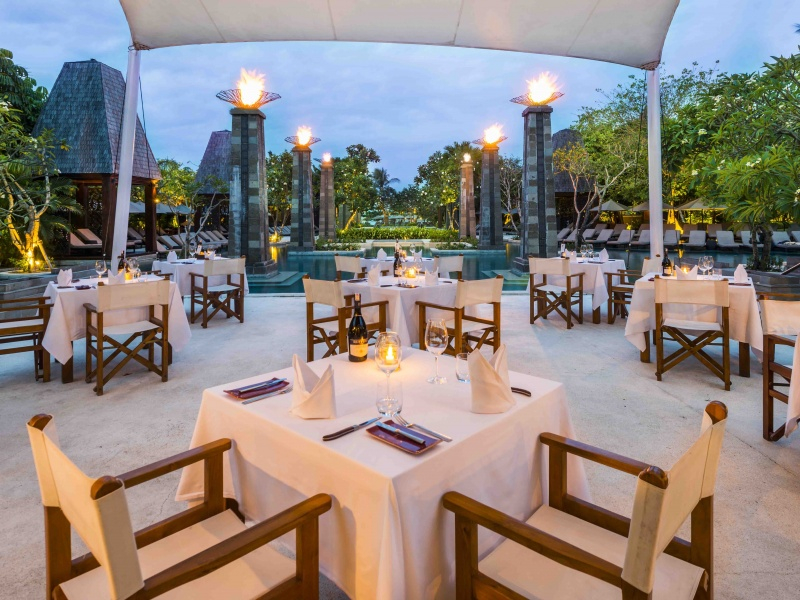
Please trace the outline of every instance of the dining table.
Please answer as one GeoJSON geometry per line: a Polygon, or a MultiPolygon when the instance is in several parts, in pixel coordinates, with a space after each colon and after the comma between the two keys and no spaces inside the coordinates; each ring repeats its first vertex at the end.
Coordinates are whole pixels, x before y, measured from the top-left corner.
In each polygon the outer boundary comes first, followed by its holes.
{"type": "MultiPolygon", "coordinates": [[[[729,293],[729,317],[730,339],[739,342],[739,375],[745,377],[750,377],[750,350],[752,349],[760,361],[763,348],[763,331],[756,291],[751,279],[746,282],[735,283],[732,277],[725,277],[730,282],[729,293]]],[[[624,337],[640,351],[641,362],[650,362],[650,333],[656,329],[655,314],[655,276],[663,277],[657,273],[648,273],[635,282],[628,313],[624,337]]],[[[664,312],[665,318],[678,318],[712,322],[719,321],[720,308],[706,305],[671,305],[667,304],[664,312]]],[[[676,279],[673,275],[665,279],[676,279]]]]}
{"type": "MultiPolygon", "coordinates": [[[[626,268],[626,262],[621,259],[579,258],[571,264],[571,273],[583,273],[583,294],[592,296],[592,309],[593,323],[598,325],[601,321],[601,308],[609,299],[606,273],[615,273],[626,268]]],[[[548,284],[560,286],[566,286],[565,277],[548,275],[548,284]]],[[[536,276],[536,283],[541,283],[543,276],[536,276]]],[[[560,258],[554,258],[551,260],[565,260],[560,258]]],[[[530,293],[530,281],[527,288],[530,293]]]]}
{"type": "MultiPolygon", "coordinates": [[[[62,383],[73,382],[73,341],[85,338],[86,316],[85,303],[96,304],[98,299],[97,284],[101,279],[94,277],[74,280],[68,285],[60,286],[52,280],[43,294],[52,304],[49,321],[42,342],[43,347],[62,365],[62,383]]],[[[191,337],[191,332],[183,303],[183,299],[175,282],[170,282],[170,293],[168,313],[169,343],[171,350],[180,352],[186,345],[191,337]]],[[[147,319],[148,307],[105,311],[103,322],[107,325],[118,325],[147,319]]],[[[141,277],[138,281],[131,280],[117,285],[134,286],[139,282],[161,280],[158,276],[149,275],[141,277]]],[[[107,282],[107,278],[102,278],[103,283],[107,282]]]]}
{"type": "MultiPolygon", "coordinates": [[[[377,258],[361,258],[361,267],[368,271],[375,266],[378,265],[381,271],[392,272],[394,265],[394,257],[388,257],[383,259],[377,258]]],[[[422,271],[431,271],[434,267],[434,258],[421,258],[422,271]]],[[[414,259],[409,256],[403,261],[404,269],[413,265],[414,259]]],[[[449,277],[449,273],[439,273],[443,277],[449,277]]]]}
{"type": "MultiPolygon", "coordinates": [[[[401,344],[409,346],[420,341],[417,300],[445,306],[453,306],[455,301],[457,282],[451,279],[439,277],[435,285],[427,285],[424,276],[419,276],[412,279],[405,279],[407,285],[401,285],[401,278],[390,276],[381,276],[377,285],[371,285],[368,279],[347,280],[342,283],[342,290],[345,295],[360,293],[362,303],[388,301],[387,316],[387,325],[390,330],[399,333],[401,344]]],[[[429,309],[429,318],[439,318],[452,319],[454,312],[429,309]]],[[[366,309],[364,316],[368,322],[377,321],[376,314],[377,308],[366,309]]],[[[468,310],[468,314],[473,314],[473,310],[468,310]]]]}
{"type": "MultiPolygon", "coordinates": [[[[154,261],[152,267],[154,271],[171,274],[171,280],[175,282],[181,295],[186,296],[191,294],[191,273],[199,274],[203,274],[205,266],[205,260],[190,258],[188,259],[179,259],[175,261],[154,261]]],[[[209,278],[209,286],[221,285],[227,282],[227,275],[217,275],[209,278]]],[[[247,276],[244,274],[244,293],[248,295],[249,291],[247,276]]],[[[230,260],[225,257],[216,257],[212,260],[230,260]]],[[[238,276],[235,276],[233,281],[238,283],[238,276]]]]}
{"type": "MultiPolygon", "coordinates": [[[[454,516],[442,508],[441,498],[447,491],[458,491],[518,519],[527,520],[548,496],[548,451],[538,438],[544,431],[574,438],[564,384],[517,372],[509,372],[510,385],[529,391],[530,397],[514,393],[516,403],[506,412],[495,414],[471,413],[471,386],[455,379],[455,358],[443,356],[439,359],[440,372],[448,377],[445,385],[431,385],[426,380],[434,371],[433,355],[404,346],[400,369],[392,375],[394,389],[403,388],[402,417],[452,438],[418,454],[407,453],[374,437],[367,427],[325,443],[323,436],[377,417],[376,392],[387,380],[372,358],[362,363],[350,362],[346,353],[308,363],[318,376],[330,366],[334,376],[336,419],[303,419],[291,414],[292,393],[274,395],[246,405],[223,390],[253,384],[275,377],[294,379],[292,367],[205,389],[190,444],[192,448],[225,437],[233,442],[223,461],[223,495],[234,500],[247,520],[260,521],[320,492],[333,496],[333,508],[320,517],[320,570],[353,600],[385,600],[448,599],[454,597],[454,516]]],[[[192,503],[202,502],[204,485],[203,466],[197,463],[183,469],[175,499],[192,503]]],[[[567,489],[571,495],[590,501],[582,459],[569,455],[567,489]]],[[[482,556],[500,542],[499,536],[481,529],[479,551],[482,556]]],[[[291,552],[294,548],[293,533],[278,540],[291,552]]]]}

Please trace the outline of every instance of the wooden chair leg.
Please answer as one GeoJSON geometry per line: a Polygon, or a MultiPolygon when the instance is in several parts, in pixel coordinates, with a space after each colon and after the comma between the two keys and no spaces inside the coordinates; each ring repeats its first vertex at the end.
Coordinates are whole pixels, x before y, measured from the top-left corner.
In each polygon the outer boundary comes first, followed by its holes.
{"type": "Polygon", "coordinates": [[[691,514],[691,553],[690,562],[704,569],[708,577],[706,586],[704,586],[702,580],[695,598],[703,600],[713,600],[714,594],[714,580],[713,523],[713,495],[701,499],[691,514]]]}
{"type": "Polygon", "coordinates": [[[739,350],[738,354],[739,360],[739,375],[742,377],[750,377],[750,344],[746,342],[739,342],[739,350]]]}
{"type": "Polygon", "coordinates": [[[104,364],[103,348],[104,344],[104,339],[97,337],[97,352],[96,357],[97,361],[96,380],[96,385],[95,390],[97,395],[99,396],[103,395],[104,364]]]}
{"type": "Polygon", "coordinates": [[[564,307],[566,315],[567,329],[571,329],[573,327],[572,320],[572,304],[571,306],[572,298],[570,294],[569,296],[569,292],[563,292],[559,301],[564,307]]]}
{"type": "Polygon", "coordinates": [[[318,519],[314,518],[307,521],[297,528],[297,541],[296,564],[297,574],[301,581],[301,588],[300,597],[304,600],[317,600],[319,596],[319,526],[318,519]]]}
{"type": "Polygon", "coordinates": [[[478,535],[477,524],[462,516],[455,515],[455,551],[456,573],[456,600],[472,600],[474,596],[474,590],[472,576],[473,571],[478,569],[478,535]]]}
{"type": "Polygon", "coordinates": [[[662,381],[664,359],[663,332],[657,329],[655,333],[656,333],[655,345],[656,347],[656,363],[657,361],[656,370],[657,381],[662,381]]]}
{"type": "Polygon", "coordinates": [[[43,348],[41,351],[42,371],[42,378],[44,382],[49,382],[51,377],[51,357],[49,352],[43,348]]]}
{"type": "Polygon", "coordinates": [[[612,325],[615,321],[616,313],[615,294],[612,292],[609,297],[607,304],[607,323],[612,325]]]}
{"type": "Polygon", "coordinates": [[[774,359],[774,341],[770,338],[764,335],[763,355],[762,402],[763,424],[762,435],[765,440],[772,441],[773,437],[774,409],[774,403],[770,393],[774,380],[774,374],[771,368],[771,363],[774,359]]]}

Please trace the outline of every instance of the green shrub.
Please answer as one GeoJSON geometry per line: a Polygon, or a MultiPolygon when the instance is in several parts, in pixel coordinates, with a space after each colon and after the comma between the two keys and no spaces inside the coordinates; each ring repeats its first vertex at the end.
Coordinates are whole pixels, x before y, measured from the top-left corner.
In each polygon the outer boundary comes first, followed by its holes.
{"type": "Polygon", "coordinates": [[[436,242],[449,242],[458,240],[458,232],[454,230],[411,226],[405,227],[360,227],[337,231],[337,237],[339,241],[362,242],[372,239],[379,240],[387,240],[398,239],[402,240],[417,239],[429,239],[436,242]]]}
{"type": "Polygon", "coordinates": [[[325,251],[347,251],[358,250],[362,247],[358,242],[349,242],[338,240],[328,240],[320,237],[316,242],[315,246],[316,250],[325,251]]]}

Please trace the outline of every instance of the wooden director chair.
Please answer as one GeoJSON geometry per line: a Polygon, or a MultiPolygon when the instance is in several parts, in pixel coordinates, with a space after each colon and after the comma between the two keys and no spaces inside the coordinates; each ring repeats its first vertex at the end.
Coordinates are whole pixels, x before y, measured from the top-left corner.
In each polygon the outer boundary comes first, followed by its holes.
{"type": "Polygon", "coordinates": [[[95,600],[103,598],[142,600],[151,598],[237,600],[290,598],[316,600],[319,594],[318,517],[331,509],[331,497],[321,493],[249,528],[245,526],[235,501],[223,497],[223,453],[231,449],[231,440],[221,439],[115,477],[107,476],[94,479],[84,474],[60,449],[51,415],[37,415],[27,423],[44,508],[46,559],[46,598],[56,600],[95,600]],[[204,502],[134,533],[125,490],[201,461],[205,464],[204,502]],[[291,560],[265,544],[296,529],[298,561],[291,560]],[[71,532],[73,527],[89,549],[89,554],[71,559],[71,532]]]}
{"type": "MultiPolygon", "coordinates": [[[[353,295],[344,296],[340,281],[313,280],[306,274],[303,279],[306,303],[307,362],[315,361],[314,350],[316,345],[325,344],[324,358],[348,351],[347,329],[353,313],[353,295]],[[314,304],[327,306],[334,314],[324,317],[314,317],[314,304]]],[[[366,322],[370,339],[378,333],[387,331],[387,320],[388,300],[361,303],[362,313],[366,322]],[[372,308],[378,308],[378,322],[369,322],[368,318],[372,308]]]]}
{"type": "Polygon", "coordinates": [[[471,352],[480,348],[485,344],[491,344],[494,352],[501,346],[501,300],[503,277],[499,275],[492,279],[467,281],[459,280],[457,284],[454,306],[446,306],[420,301],[416,302],[419,313],[419,328],[420,350],[426,350],[425,331],[431,310],[452,312],[452,318],[446,318],[449,342],[444,354],[453,355],[463,352],[471,352]],[[472,307],[477,309],[483,305],[492,305],[492,319],[467,314],[467,310],[472,307]]]}
{"type": "Polygon", "coordinates": [[[237,259],[204,260],[204,272],[201,274],[190,272],[191,284],[191,300],[190,323],[194,323],[202,317],[202,327],[207,329],[209,320],[220,311],[225,312],[226,318],[237,317],[240,323],[244,323],[245,271],[245,264],[246,258],[243,256],[237,259]],[[226,282],[218,285],[209,286],[209,279],[215,276],[226,276],[226,282]],[[238,275],[238,280],[234,282],[233,277],[238,275]],[[196,305],[201,307],[196,311],[196,305]]]}
{"type": "Polygon", "coordinates": [[[168,329],[170,282],[166,280],[112,285],[97,284],[98,295],[97,306],[88,303],[84,304],[86,315],[85,341],[86,345],[86,383],[96,378],[95,390],[98,396],[103,394],[105,384],[123,368],[130,360],[134,360],[161,377],[163,382],[167,382],[170,351],[168,329]],[[147,308],[148,316],[143,320],[116,325],[105,325],[105,312],[135,308],[147,308]],[[161,347],[161,365],[155,363],[155,346],[161,347]],[[118,356],[123,356],[114,367],[108,370],[112,363],[118,356]],[[105,356],[105,350],[114,350],[109,356],[105,356]],[[156,318],[156,307],[160,307],[160,315],[156,318]],[[115,337],[125,338],[124,342],[117,341],[115,337]],[[141,352],[147,349],[146,358],[141,352]]]}
{"type": "Polygon", "coordinates": [[[666,279],[656,276],[654,281],[655,285],[655,303],[657,368],[656,373],[658,381],[662,381],[662,375],[692,355],[723,381],[726,390],[731,390],[730,366],[729,291],[729,281],[666,279]],[[665,316],[664,304],[670,304],[668,311],[673,312],[677,309],[694,310],[702,306],[715,311],[716,317],[714,321],[697,320],[690,312],[685,315],[665,316]],[[708,346],[722,346],[723,359],[721,364],[713,359],[704,349],[708,346]],[[679,349],[665,357],[664,344],[665,340],[672,340],[681,345],[679,349]]]}
{"type": "Polygon", "coordinates": [[[759,302],[764,335],[763,343],[763,439],[775,442],[786,434],[786,422],[775,430],[774,425],[774,415],[775,399],[788,404],[788,389],[791,382],[792,368],[776,360],[776,348],[780,346],[788,346],[796,349],[796,341],[787,337],[800,335],[800,295],[792,294],[759,294],[759,302]]]}
{"type": "Polygon", "coordinates": [[[713,494],[727,415],[726,405],[715,401],[706,406],[699,438],[668,471],[551,433],[540,434],[540,440],[549,449],[549,501],[523,522],[454,491],[443,496],[444,508],[455,513],[456,600],[484,599],[591,600],[714,600],[713,534],[713,494]],[[631,518],[629,519],[567,493],[568,454],[638,477],[631,518]],[[480,561],[478,554],[478,525],[508,539],[480,561]],[[688,541],[675,536],[687,518],[691,518],[691,537],[688,541]]]}
{"type": "Polygon", "coordinates": [[[463,267],[463,254],[459,254],[456,256],[438,256],[434,258],[433,270],[438,272],[439,277],[444,277],[445,272],[449,274],[449,278],[462,279],[463,267]]]}
{"type": "Polygon", "coordinates": [[[352,273],[353,277],[361,279],[366,277],[366,269],[361,266],[361,258],[358,256],[342,256],[335,252],[334,257],[336,272],[336,279],[340,280],[344,279],[343,272],[348,273],[352,273]]]}
{"type": "Polygon", "coordinates": [[[571,264],[568,259],[555,258],[551,259],[530,257],[529,261],[530,283],[530,323],[533,324],[537,318],[547,319],[548,315],[554,311],[565,319],[568,329],[573,328],[573,318],[581,325],[583,322],[583,279],[584,273],[580,272],[573,273],[571,264]],[[548,282],[548,277],[564,277],[564,285],[556,285],[548,282]],[[541,283],[536,283],[537,274],[542,277],[541,283]],[[572,307],[577,305],[578,309],[577,314],[572,307]]]}
{"type": "Polygon", "coordinates": [[[41,379],[45,382],[50,382],[50,353],[41,345],[49,321],[51,305],[47,297],[33,297],[7,300],[0,300],[0,345],[14,344],[10,347],[0,348],[0,356],[5,355],[26,352],[34,352],[34,372],[35,380],[41,379]]]}
{"type": "Polygon", "coordinates": [[[613,324],[617,316],[627,318],[628,312],[627,308],[630,304],[636,279],[647,275],[652,272],[661,273],[660,258],[652,259],[645,257],[642,267],[641,273],[631,270],[620,269],[615,273],[606,273],[606,283],[609,296],[607,304],[607,323],[613,324]]]}

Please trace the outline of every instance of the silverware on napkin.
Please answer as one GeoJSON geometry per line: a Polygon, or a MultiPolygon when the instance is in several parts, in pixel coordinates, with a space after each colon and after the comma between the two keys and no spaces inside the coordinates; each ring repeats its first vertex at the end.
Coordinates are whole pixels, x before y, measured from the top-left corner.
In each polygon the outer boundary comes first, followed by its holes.
{"type": "Polygon", "coordinates": [[[267,393],[263,395],[248,399],[241,402],[240,404],[245,405],[271,397],[278,395],[285,394],[293,389],[293,385],[289,384],[288,386],[279,390],[267,393]]]}
{"type": "Polygon", "coordinates": [[[410,423],[399,415],[395,415],[393,418],[397,423],[408,428],[413,428],[446,442],[453,442],[452,438],[446,435],[439,433],[415,423],[410,423]]]}
{"type": "Polygon", "coordinates": [[[272,378],[272,379],[236,389],[239,393],[245,392],[262,387],[267,387],[268,385],[272,385],[287,381],[287,378],[272,378]]]}
{"type": "Polygon", "coordinates": [[[370,425],[378,421],[380,417],[376,417],[368,420],[359,424],[353,425],[346,428],[333,433],[329,434],[323,436],[323,441],[331,441],[370,425]]]}
{"type": "Polygon", "coordinates": [[[391,433],[399,435],[406,438],[419,444],[425,444],[425,440],[417,436],[395,427],[389,425],[378,420],[375,424],[379,427],[391,433]]]}

